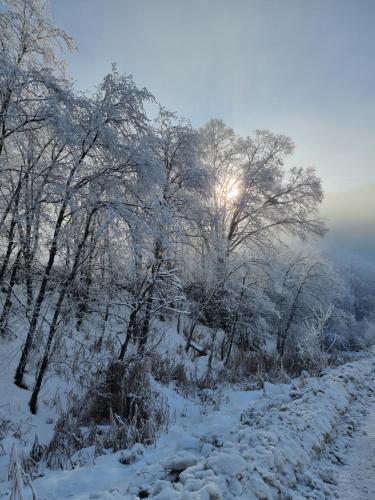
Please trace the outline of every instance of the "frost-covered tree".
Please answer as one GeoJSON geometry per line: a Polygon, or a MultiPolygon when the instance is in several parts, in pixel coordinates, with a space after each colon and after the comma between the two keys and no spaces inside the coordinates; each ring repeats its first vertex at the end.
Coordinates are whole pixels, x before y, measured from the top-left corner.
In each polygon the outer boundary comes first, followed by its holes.
{"type": "MultiPolygon", "coordinates": [[[[202,162],[210,179],[202,204],[202,212],[201,233],[205,248],[202,266],[208,266],[214,270],[214,283],[213,288],[218,290],[212,296],[211,307],[215,296],[225,296],[230,287],[227,279],[238,266],[243,269],[239,281],[243,280],[250,263],[257,259],[259,252],[271,252],[283,234],[295,235],[304,238],[310,235],[321,236],[324,232],[324,224],[317,216],[317,209],[322,198],[322,192],[320,182],[313,169],[286,168],[285,159],[293,153],[294,146],[290,138],[261,130],[256,131],[255,136],[243,138],[238,136],[220,120],[211,120],[200,132],[202,152],[202,162]]],[[[224,310],[224,305],[216,304],[215,310],[224,310]]],[[[209,308],[209,302],[204,307],[209,308]]]]}
{"type": "Polygon", "coordinates": [[[17,340],[15,384],[26,389],[25,372],[33,382],[29,408],[36,413],[39,395],[49,371],[89,378],[107,379],[120,374],[129,361],[147,371],[164,330],[177,323],[178,334],[185,334],[185,351],[180,357],[206,356],[208,373],[216,360],[229,371],[240,353],[260,355],[271,352],[278,364],[295,343],[293,357],[307,364],[344,332],[345,341],[333,345],[353,346],[359,337],[367,344],[373,339],[373,278],[362,273],[335,270],[320,256],[310,252],[297,254],[288,238],[320,236],[326,231],[317,211],[323,195],[320,182],[313,169],[288,167],[295,146],[290,138],[259,129],[250,137],[241,137],[219,120],[212,120],[200,130],[160,105],[157,117],[149,118],[145,104],[156,99],[145,89],[138,88],[131,77],[120,74],[115,66],[92,93],[77,93],[64,70],[64,51],[74,48],[71,38],[52,22],[45,0],[7,0],[0,5],[0,336],[7,341],[17,340]],[[310,357],[300,349],[302,339],[308,339],[310,357]],[[203,328],[206,334],[204,347],[196,341],[203,328]],[[336,275],[344,274],[345,287],[340,285],[336,275]],[[366,335],[356,334],[365,327],[366,335]]]}
{"type": "MultiPolygon", "coordinates": [[[[331,315],[334,302],[341,292],[342,283],[328,262],[314,251],[287,255],[285,260],[279,260],[279,285],[276,289],[279,314],[276,331],[277,339],[277,351],[282,359],[288,350],[300,342],[304,329],[321,329],[322,321],[325,326],[331,315]],[[330,314],[326,317],[325,313],[329,310],[330,314]]],[[[320,339],[323,347],[324,338],[320,339]]]]}
{"type": "Polygon", "coordinates": [[[324,224],[317,216],[317,210],[323,196],[320,181],[313,169],[292,168],[288,170],[285,166],[285,160],[294,151],[294,145],[290,138],[262,130],[257,130],[254,137],[240,138],[220,120],[212,120],[200,131],[203,150],[203,160],[211,179],[206,205],[207,219],[206,229],[211,235],[211,239],[224,255],[228,255],[235,250],[247,245],[260,247],[269,245],[281,232],[302,237],[312,234],[321,236],[324,231],[324,224]]]}

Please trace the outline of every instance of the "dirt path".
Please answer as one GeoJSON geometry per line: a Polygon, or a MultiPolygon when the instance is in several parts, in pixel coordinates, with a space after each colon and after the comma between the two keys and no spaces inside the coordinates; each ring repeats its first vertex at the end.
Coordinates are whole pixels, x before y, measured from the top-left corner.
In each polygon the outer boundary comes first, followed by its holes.
{"type": "Polygon", "coordinates": [[[375,403],[373,402],[361,429],[356,434],[353,440],[353,446],[348,450],[347,457],[347,463],[342,467],[338,479],[337,491],[339,500],[375,500],[375,403]]]}

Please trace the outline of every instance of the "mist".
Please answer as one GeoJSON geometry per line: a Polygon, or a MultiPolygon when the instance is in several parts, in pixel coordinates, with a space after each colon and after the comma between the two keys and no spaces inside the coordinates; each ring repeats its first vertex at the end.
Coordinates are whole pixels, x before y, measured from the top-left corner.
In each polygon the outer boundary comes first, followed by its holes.
{"type": "Polygon", "coordinates": [[[326,218],[329,230],[321,242],[323,248],[341,260],[347,259],[375,264],[375,184],[368,184],[361,187],[348,191],[344,191],[336,193],[327,193],[321,207],[321,215],[326,218]]]}

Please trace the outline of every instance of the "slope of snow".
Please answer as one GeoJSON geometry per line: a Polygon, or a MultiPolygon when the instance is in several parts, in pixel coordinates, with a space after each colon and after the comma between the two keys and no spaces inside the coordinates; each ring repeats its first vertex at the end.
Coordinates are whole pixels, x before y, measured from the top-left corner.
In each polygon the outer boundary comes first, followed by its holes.
{"type": "Polygon", "coordinates": [[[288,401],[280,404],[270,399],[270,404],[259,409],[255,406],[247,412],[242,422],[234,429],[230,440],[214,448],[208,456],[200,459],[196,465],[187,467],[180,475],[178,481],[173,483],[162,482],[150,491],[150,497],[160,499],[173,498],[190,499],[201,498],[286,499],[309,498],[309,491],[318,490],[321,494],[310,498],[323,498],[330,495],[331,491],[324,481],[309,474],[308,467],[324,448],[326,442],[334,437],[336,423],[346,411],[356,394],[373,383],[375,360],[372,358],[365,361],[353,363],[337,369],[318,379],[310,379],[295,385],[290,392],[288,401]]]}
{"type": "MultiPolygon", "coordinates": [[[[0,343],[0,362],[1,366],[0,385],[0,425],[3,421],[7,427],[6,437],[0,441],[0,498],[3,491],[3,486],[7,477],[9,458],[13,443],[17,442],[19,448],[29,450],[37,434],[41,444],[48,444],[54,434],[54,426],[59,414],[59,394],[63,395],[64,391],[59,389],[63,383],[57,376],[49,376],[48,383],[44,385],[41,395],[41,401],[37,415],[32,415],[29,409],[28,402],[30,398],[30,392],[14,386],[13,379],[20,349],[16,343],[0,343]]],[[[26,375],[25,379],[31,385],[33,380],[26,375]]]]}
{"type": "Polygon", "coordinates": [[[46,476],[35,481],[35,487],[41,499],[51,499],[73,498],[78,499],[101,498],[115,498],[120,495],[130,498],[137,498],[136,494],[142,490],[148,490],[170,484],[176,470],[180,471],[199,462],[203,457],[210,457],[215,449],[222,446],[223,442],[231,440],[233,431],[238,425],[241,413],[253,404],[259,408],[269,405],[269,398],[280,404],[288,398],[289,386],[267,384],[268,395],[266,399],[262,391],[236,391],[228,388],[221,397],[223,401],[221,408],[217,411],[179,395],[171,387],[162,389],[169,401],[175,421],[171,426],[168,433],[160,436],[154,447],[145,448],[136,444],[136,461],[128,465],[121,464],[120,460],[124,452],[98,457],[94,466],[88,466],[66,471],[46,471],[46,476]]]}
{"type": "MultiPolygon", "coordinates": [[[[331,480],[314,470],[314,464],[328,442],[334,438],[337,424],[348,411],[354,398],[373,385],[375,358],[371,357],[333,369],[317,380],[303,376],[290,385],[266,385],[266,392],[225,389],[220,396],[222,400],[221,408],[217,410],[181,396],[170,386],[162,388],[174,415],[174,420],[168,433],[160,436],[154,447],[135,446],[132,450],[98,457],[95,464],[66,471],[46,471],[43,477],[33,482],[41,500],[72,498],[79,500],[87,499],[142,498],[194,500],[215,499],[277,499],[328,498],[332,495],[331,480]]],[[[0,491],[6,499],[9,486],[3,481],[0,491]]]]}

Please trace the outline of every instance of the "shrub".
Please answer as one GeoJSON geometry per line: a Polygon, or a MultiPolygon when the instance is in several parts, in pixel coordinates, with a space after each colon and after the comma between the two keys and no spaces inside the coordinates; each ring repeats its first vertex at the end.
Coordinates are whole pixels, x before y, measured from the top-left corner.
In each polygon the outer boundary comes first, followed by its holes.
{"type": "Polygon", "coordinates": [[[169,410],[164,397],[153,389],[148,363],[137,359],[122,361],[114,361],[108,364],[107,369],[98,372],[84,398],[85,402],[83,407],[79,400],[74,399],[68,412],[62,415],[57,423],[54,436],[50,444],[48,452],[48,465],[52,468],[67,468],[73,466],[70,459],[73,454],[84,448],[95,446],[95,456],[110,448],[114,451],[131,447],[136,443],[152,444],[155,440],[158,431],[162,429],[166,430],[169,422],[169,410]]]}

